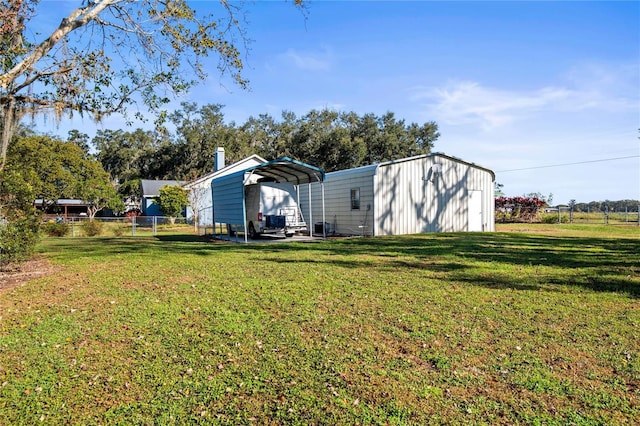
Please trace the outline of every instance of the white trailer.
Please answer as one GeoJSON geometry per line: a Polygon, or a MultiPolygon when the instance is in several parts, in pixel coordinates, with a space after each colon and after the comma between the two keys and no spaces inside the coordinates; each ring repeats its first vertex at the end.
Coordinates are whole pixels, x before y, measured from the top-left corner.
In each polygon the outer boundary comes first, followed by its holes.
{"type": "Polygon", "coordinates": [[[298,201],[298,196],[295,185],[291,183],[261,182],[245,186],[246,220],[246,228],[250,238],[254,239],[261,235],[268,234],[280,236],[291,237],[294,233],[307,231],[307,226],[302,216],[298,201]]]}

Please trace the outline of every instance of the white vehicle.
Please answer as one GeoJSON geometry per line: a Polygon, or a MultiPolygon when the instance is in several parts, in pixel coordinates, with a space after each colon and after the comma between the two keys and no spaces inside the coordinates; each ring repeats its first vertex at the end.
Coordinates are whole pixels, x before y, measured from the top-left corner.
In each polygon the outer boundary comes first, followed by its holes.
{"type": "Polygon", "coordinates": [[[307,227],[298,204],[298,196],[295,185],[288,183],[261,182],[245,186],[246,226],[249,237],[253,239],[263,234],[282,235],[290,238],[294,233],[307,231],[307,227]]]}

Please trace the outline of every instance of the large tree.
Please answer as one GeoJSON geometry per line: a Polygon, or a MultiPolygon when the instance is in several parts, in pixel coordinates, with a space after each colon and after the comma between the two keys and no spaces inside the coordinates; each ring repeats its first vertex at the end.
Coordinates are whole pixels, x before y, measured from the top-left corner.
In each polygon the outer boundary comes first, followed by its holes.
{"type": "Polygon", "coordinates": [[[286,156],[319,166],[328,172],[428,153],[439,136],[437,124],[429,121],[421,125],[398,120],[391,111],[380,117],[373,114],[359,115],[354,112],[339,112],[326,109],[312,111],[298,118],[293,112],[284,111],[278,120],[267,114],[251,117],[239,126],[234,122],[227,123],[224,119],[223,105],[209,104],[200,107],[192,103],[183,103],[181,108],[167,116],[175,127],[175,135],[169,136],[168,132],[146,132],[139,130],[132,132],[101,130],[93,140],[98,158],[116,183],[126,186],[126,182],[136,178],[192,180],[213,170],[216,146],[225,148],[227,162],[232,163],[255,153],[269,160],[286,156]]]}
{"type": "Polygon", "coordinates": [[[150,173],[154,168],[155,157],[162,146],[171,142],[159,132],[137,129],[131,132],[120,130],[99,130],[92,141],[97,152],[96,157],[111,177],[113,184],[122,185],[130,181],[140,179],[162,178],[162,176],[155,176],[150,173]]]}
{"type": "MultiPolygon", "coordinates": [[[[140,101],[151,111],[159,111],[168,100],[166,92],[185,92],[194,82],[206,78],[203,59],[211,54],[218,56],[218,69],[223,74],[227,74],[243,88],[247,83],[241,75],[243,67],[239,48],[245,41],[239,9],[245,3],[231,3],[225,0],[216,5],[200,3],[201,7],[216,12],[204,15],[189,6],[188,0],[78,0],[78,7],[70,12],[56,27],[44,32],[34,18],[47,3],[36,0],[0,0],[0,170],[4,168],[8,146],[21,120],[25,115],[52,112],[57,118],[64,114],[88,114],[97,120],[111,113],[127,113],[128,108],[140,101]]],[[[303,0],[294,0],[299,6],[303,0]]]]}
{"type": "Polygon", "coordinates": [[[44,205],[53,205],[59,198],[69,198],[82,199],[90,204],[89,214],[92,216],[105,207],[120,211],[125,207],[110,182],[109,175],[104,170],[98,161],[87,156],[83,149],[73,142],[66,142],[41,135],[18,137],[9,149],[7,160],[7,171],[13,170],[20,173],[23,180],[32,188],[34,198],[41,199],[44,205]]]}
{"type": "Polygon", "coordinates": [[[176,127],[177,139],[176,159],[174,169],[178,177],[183,178],[195,177],[214,170],[214,160],[216,148],[221,146],[225,148],[227,153],[227,160],[231,162],[239,160],[251,154],[237,137],[235,123],[228,124],[224,122],[223,105],[209,104],[199,108],[193,103],[182,103],[182,109],[170,114],[170,119],[176,127]]]}

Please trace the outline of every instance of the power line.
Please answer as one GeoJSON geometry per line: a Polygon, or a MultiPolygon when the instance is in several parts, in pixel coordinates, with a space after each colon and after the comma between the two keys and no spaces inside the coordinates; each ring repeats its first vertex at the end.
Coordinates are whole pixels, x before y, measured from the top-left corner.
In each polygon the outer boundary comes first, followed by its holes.
{"type": "Polygon", "coordinates": [[[634,155],[630,156],[602,159],[595,160],[576,162],[551,165],[539,166],[525,168],[505,170],[498,171],[495,173],[500,173],[529,170],[547,168],[559,167],[584,164],[602,162],[620,160],[625,159],[636,158],[640,157],[640,155],[634,155]]]}

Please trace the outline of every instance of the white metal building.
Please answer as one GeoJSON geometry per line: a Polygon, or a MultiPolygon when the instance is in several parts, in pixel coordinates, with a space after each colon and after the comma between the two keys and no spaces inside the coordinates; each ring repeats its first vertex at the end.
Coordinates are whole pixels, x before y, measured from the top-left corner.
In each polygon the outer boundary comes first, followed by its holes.
{"type": "Polygon", "coordinates": [[[214,178],[224,176],[238,171],[247,169],[265,163],[265,159],[255,154],[241,160],[228,166],[225,166],[224,148],[219,147],[216,151],[215,156],[215,170],[208,174],[183,186],[184,189],[189,191],[189,197],[191,206],[187,209],[187,220],[193,219],[195,209],[197,213],[198,226],[213,226],[211,182],[214,178]]]}
{"type": "MultiPolygon", "coordinates": [[[[424,155],[341,171],[327,173],[324,185],[326,221],[324,227],[327,234],[346,235],[392,235],[437,232],[494,231],[494,187],[495,175],[491,170],[441,153],[424,155]]],[[[319,198],[320,185],[313,184],[310,196],[302,191],[299,198],[304,216],[320,217],[320,209],[312,203],[310,212],[308,198],[319,198]]],[[[315,223],[315,232],[322,228],[322,223],[315,223]]]]}

